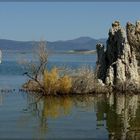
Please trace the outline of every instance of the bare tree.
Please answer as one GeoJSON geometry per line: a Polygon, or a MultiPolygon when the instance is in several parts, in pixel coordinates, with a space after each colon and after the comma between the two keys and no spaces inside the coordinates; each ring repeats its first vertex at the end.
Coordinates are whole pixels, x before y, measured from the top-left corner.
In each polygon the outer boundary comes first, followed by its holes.
{"type": "Polygon", "coordinates": [[[32,80],[37,83],[38,83],[39,86],[42,92],[44,92],[44,88],[41,82],[41,77],[42,79],[41,75],[42,76],[45,70],[46,66],[48,62],[48,53],[46,45],[46,41],[42,41],[42,39],[38,44],[37,50],[36,52],[37,58],[37,62],[35,61],[28,62],[24,63],[24,67],[26,70],[27,71],[23,74],[25,75],[32,80]]]}

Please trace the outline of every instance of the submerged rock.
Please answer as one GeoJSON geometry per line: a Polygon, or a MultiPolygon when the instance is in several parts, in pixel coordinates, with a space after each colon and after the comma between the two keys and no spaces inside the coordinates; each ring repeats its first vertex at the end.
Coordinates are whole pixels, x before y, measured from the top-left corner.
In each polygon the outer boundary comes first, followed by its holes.
{"type": "Polygon", "coordinates": [[[124,88],[122,89],[127,89],[131,84],[131,90],[140,88],[139,87],[139,78],[140,54],[140,21],[137,21],[135,26],[134,24],[128,23],[127,22],[126,29],[122,28],[119,21],[115,21],[112,25],[112,26],[109,31],[109,36],[106,45],[106,50],[104,49],[104,45],[102,44],[98,44],[96,45],[97,51],[97,63],[96,68],[97,74],[97,78],[102,80],[106,85],[114,86],[118,88],[119,89],[124,88]],[[132,87],[134,84],[133,89],[132,87]]]}

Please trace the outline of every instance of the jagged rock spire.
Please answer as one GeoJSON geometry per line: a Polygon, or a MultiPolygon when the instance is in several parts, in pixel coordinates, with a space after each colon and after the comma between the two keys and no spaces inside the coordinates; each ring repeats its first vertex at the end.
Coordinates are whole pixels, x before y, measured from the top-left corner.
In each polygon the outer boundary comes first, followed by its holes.
{"type": "Polygon", "coordinates": [[[127,88],[133,88],[129,86],[132,86],[136,88],[137,88],[139,84],[139,78],[138,67],[139,69],[138,62],[140,57],[139,52],[140,54],[140,22],[138,21],[136,22],[136,26],[133,25],[129,23],[127,23],[126,30],[122,28],[119,21],[114,21],[116,22],[113,22],[108,34],[109,36],[106,45],[106,50],[104,50],[104,48],[102,44],[97,44],[96,49],[97,47],[97,56],[98,54],[96,69],[97,73],[97,77],[103,81],[106,85],[110,85],[118,87],[127,88]]]}

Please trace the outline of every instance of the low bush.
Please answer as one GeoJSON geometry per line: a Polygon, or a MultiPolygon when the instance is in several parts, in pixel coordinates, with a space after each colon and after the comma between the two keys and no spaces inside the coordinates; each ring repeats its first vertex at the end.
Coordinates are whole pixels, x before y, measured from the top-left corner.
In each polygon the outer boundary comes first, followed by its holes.
{"type": "Polygon", "coordinates": [[[53,68],[50,72],[46,70],[45,71],[43,77],[43,84],[45,92],[45,94],[66,94],[70,93],[72,85],[72,81],[70,77],[68,75],[60,76],[59,70],[57,68],[53,68]]]}
{"type": "Polygon", "coordinates": [[[79,94],[99,92],[107,92],[107,87],[100,81],[96,79],[96,75],[93,67],[85,66],[82,67],[77,69],[72,70],[74,69],[63,68],[59,69],[55,67],[50,70],[50,72],[47,68],[48,58],[48,53],[46,47],[46,43],[43,41],[42,40],[39,44],[37,53],[38,59],[38,63],[34,63],[34,62],[26,64],[26,72],[23,74],[29,77],[29,81],[23,85],[23,88],[30,91],[34,91],[43,93],[45,95],[67,94],[73,93],[74,94],[79,94]]]}

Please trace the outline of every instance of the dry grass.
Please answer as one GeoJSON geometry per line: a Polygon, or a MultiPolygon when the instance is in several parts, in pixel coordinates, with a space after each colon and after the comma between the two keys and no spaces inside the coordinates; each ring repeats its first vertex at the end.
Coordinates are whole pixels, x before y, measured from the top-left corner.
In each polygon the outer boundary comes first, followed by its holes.
{"type": "MultiPolygon", "coordinates": [[[[43,92],[44,95],[55,95],[60,94],[58,95],[71,94],[78,94],[97,93],[105,93],[109,91],[109,88],[104,85],[101,81],[97,80],[95,75],[94,70],[92,67],[84,66],[83,67],[73,70],[67,69],[64,73],[64,68],[63,71],[61,71],[57,68],[56,67],[52,68],[49,72],[47,69],[45,69],[42,80],[40,81],[41,85],[42,86],[44,91],[43,92]],[[67,70],[72,72],[66,72],[67,70]]],[[[30,84],[26,84],[29,89],[34,91],[36,89],[41,89],[37,83],[33,85],[31,84],[36,82],[34,81],[35,82],[30,82],[30,84]]]]}
{"type": "Polygon", "coordinates": [[[95,82],[95,78],[93,68],[87,66],[83,66],[83,67],[77,69],[73,75],[73,79],[72,90],[73,93],[88,93],[93,91],[93,87],[95,82]]]}
{"type": "Polygon", "coordinates": [[[46,69],[44,72],[43,79],[43,85],[45,90],[45,94],[55,94],[57,92],[58,88],[58,81],[59,77],[58,70],[56,68],[52,69],[49,73],[46,69]]]}
{"type": "Polygon", "coordinates": [[[96,75],[93,67],[89,66],[84,66],[80,68],[77,69],[77,71],[76,69],[73,77],[72,92],[74,93],[78,93],[82,94],[89,93],[102,93],[107,92],[107,87],[100,81],[96,79],[96,75]]]}
{"type": "Polygon", "coordinates": [[[57,68],[53,68],[49,73],[47,70],[45,70],[43,78],[43,83],[45,91],[45,94],[66,94],[70,93],[72,85],[72,81],[70,77],[68,75],[60,76],[59,70],[57,68]]]}
{"type": "Polygon", "coordinates": [[[59,91],[58,89],[59,93],[65,94],[69,94],[71,92],[72,86],[72,78],[70,76],[66,75],[60,78],[58,83],[59,85],[59,91]]]}
{"type": "Polygon", "coordinates": [[[39,91],[45,95],[67,94],[73,93],[74,94],[81,94],[98,92],[106,92],[107,90],[106,86],[104,84],[97,80],[95,75],[94,68],[89,66],[84,66],[77,69],[70,69],[65,67],[63,68],[52,68],[49,72],[46,66],[48,62],[48,52],[46,48],[46,44],[45,41],[40,41],[40,42],[38,45],[38,50],[36,55],[38,59],[37,58],[38,62],[37,63],[33,62],[30,62],[26,63],[26,71],[24,74],[29,77],[29,82],[26,83],[23,87],[27,89],[35,91],[35,90],[39,91]]]}

